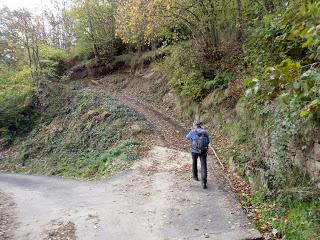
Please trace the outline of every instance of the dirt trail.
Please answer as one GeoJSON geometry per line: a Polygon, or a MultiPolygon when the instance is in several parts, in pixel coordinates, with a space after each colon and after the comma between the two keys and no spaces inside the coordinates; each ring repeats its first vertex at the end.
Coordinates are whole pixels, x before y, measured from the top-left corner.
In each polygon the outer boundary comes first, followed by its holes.
{"type": "Polygon", "coordinates": [[[191,158],[187,150],[189,143],[176,139],[184,139],[186,130],[173,120],[127,95],[117,95],[118,99],[143,114],[152,125],[155,133],[149,140],[153,147],[145,158],[135,163],[131,170],[117,175],[107,180],[101,181],[83,181],[11,174],[0,174],[0,190],[9,195],[16,202],[16,217],[17,227],[12,238],[17,240],[52,239],[81,239],[85,240],[98,239],[134,240],[147,239],[214,239],[225,240],[260,239],[260,234],[253,229],[245,213],[213,158],[209,156],[208,190],[203,190],[198,182],[191,180],[191,158]]]}
{"type": "MultiPolygon", "coordinates": [[[[153,145],[158,145],[168,147],[172,149],[189,151],[190,146],[189,142],[186,141],[185,137],[188,131],[187,129],[180,125],[177,121],[155,109],[138,99],[132,96],[126,92],[121,92],[113,93],[115,92],[110,92],[101,85],[97,86],[97,85],[93,86],[89,80],[88,86],[98,88],[106,91],[108,95],[112,96],[120,101],[126,105],[136,110],[145,117],[152,127],[155,133],[150,140],[153,145]]],[[[100,82],[95,81],[96,84],[100,82]]]]}

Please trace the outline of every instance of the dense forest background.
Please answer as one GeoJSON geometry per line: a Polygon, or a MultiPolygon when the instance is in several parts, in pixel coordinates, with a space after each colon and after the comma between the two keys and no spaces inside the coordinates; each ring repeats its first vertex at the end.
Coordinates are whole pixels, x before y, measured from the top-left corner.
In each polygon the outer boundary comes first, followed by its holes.
{"type": "MultiPolygon", "coordinates": [[[[319,201],[317,199],[320,183],[320,2],[316,0],[293,0],[289,1],[273,0],[109,0],[54,0],[52,9],[37,13],[22,9],[14,10],[4,7],[0,11],[0,147],[5,148],[14,143],[19,136],[25,136],[38,124],[41,117],[34,104],[35,98],[43,93],[44,86],[53,83],[65,83],[78,77],[74,72],[82,68],[112,64],[112,70],[121,61],[134,72],[149,66],[167,78],[167,89],[174,92],[176,103],[179,107],[177,117],[184,121],[192,120],[195,116],[200,117],[211,131],[230,139],[230,150],[221,153],[233,169],[248,180],[257,193],[244,201],[246,206],[255,206],[252,215],[263,231],[273,225],[285,239],[314,239],[318,232],[319,201]]],[[[103,69],[96,72],[102,76],[110,71],[103,69]]]]}

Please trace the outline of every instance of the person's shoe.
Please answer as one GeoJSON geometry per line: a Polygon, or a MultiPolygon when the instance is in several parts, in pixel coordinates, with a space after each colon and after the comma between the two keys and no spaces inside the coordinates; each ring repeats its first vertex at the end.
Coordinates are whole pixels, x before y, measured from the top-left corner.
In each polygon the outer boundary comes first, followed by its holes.
{"type": "Polygon", "coordinates": [[[207,189],[207,184],[206,183],[202,183],[202,185],[203,189],[207,189]]]}
{"type": "Polygon", "coordinates": [[[198,177],[194,177],[192,178],[196,181],[199,181],[198,177]]]}

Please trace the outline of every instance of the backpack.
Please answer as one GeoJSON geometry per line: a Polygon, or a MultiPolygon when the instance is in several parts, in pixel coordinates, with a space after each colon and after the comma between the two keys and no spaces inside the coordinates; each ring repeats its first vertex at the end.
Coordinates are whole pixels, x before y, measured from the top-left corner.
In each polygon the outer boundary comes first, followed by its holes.
{"type": "Polygon", "coordinates": [[[208,150],[209,143],[209,139],[208,139],[206,131],[202,129],[196,129],[195,132],[196,133],[195,144],[196,149],[200,151],[200,152],[204,150],[208,150]]]}

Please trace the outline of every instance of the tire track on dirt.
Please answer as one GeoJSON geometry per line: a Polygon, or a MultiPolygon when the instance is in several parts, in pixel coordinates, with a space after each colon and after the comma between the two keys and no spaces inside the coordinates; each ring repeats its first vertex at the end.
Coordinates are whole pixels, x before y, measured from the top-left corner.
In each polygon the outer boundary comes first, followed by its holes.
{"type": "Polygon", "coordinates": [[[153,137],[154,137],[154,141],[151,140],[152,144],[167,147],[176,150],[182,150],[189,151],[190,145],[185,137],[188,131],[187,129],[183,127],[180,123],[150,106],[139,100],[125,93],[117,93],[108,91],[99,81],[89,80],[87,83],[88,87],[97,88],[105,92],[110,96],[116,99],[126,105],[134,109],[146,118],[146,119],[151,125],[154,132],[153,137]]]}

